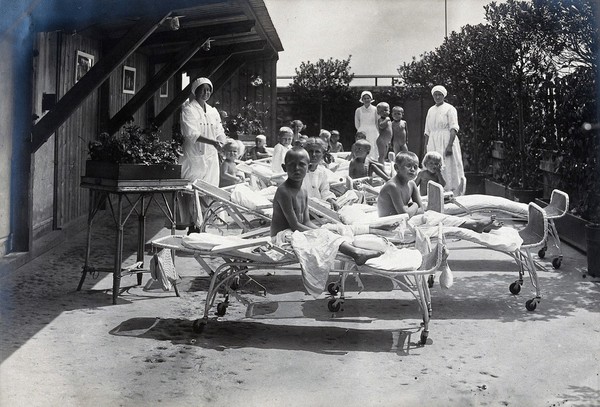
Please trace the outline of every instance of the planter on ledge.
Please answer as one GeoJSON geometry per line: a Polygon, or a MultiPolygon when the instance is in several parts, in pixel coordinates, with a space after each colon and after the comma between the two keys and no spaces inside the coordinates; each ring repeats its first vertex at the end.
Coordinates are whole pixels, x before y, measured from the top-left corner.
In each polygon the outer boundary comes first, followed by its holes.
{"type": "Polygon", "coordinates": [[[537,198],[541,198],[543,195],[543,189],[529,189],[506,187],[506,198],[510,199],[516,202],[527,203],[533,202],[537,198]]]}
{"type": "Polygon", "coordinates": [[[485,181],[485,194],[488,195],[503,197],[506,197],[506,187],[505,185],[492,180],[486,178],[485,181]]]}
{"type": "Polygon", "coordinates": [[[148,180],[171,179],[181,179],[181,165],[177,164],[153,164],[149,165],[141,164],[123,164],[107,162],[88,160],[86,163],[86,168],[85,177],[92,178],[100,178],[116,180],[148,180]]]}
{"type": "Polygon", "coordinates": [[[588,274],[595,277],[600,277],[600,257],[598,254],[600,251],[600,224],[590,223],[585,226],[585,232],[587,248],[587,254],[588,274]]]}
{"type": "Polygon", "coordinates": [[[486,175],[485,173],[465,172],[466,182],[466,189],[465,194],[485,194],[485,183],[484,183],[486,175]]]}

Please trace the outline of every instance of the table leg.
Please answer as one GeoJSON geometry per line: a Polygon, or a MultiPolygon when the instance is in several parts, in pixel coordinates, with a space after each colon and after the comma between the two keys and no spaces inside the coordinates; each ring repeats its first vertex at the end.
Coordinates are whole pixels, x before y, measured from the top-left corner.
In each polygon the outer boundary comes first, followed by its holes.
{"type": "Polygon", "coordinates": [[[87,232],[86,247],[85,260],[83,268],[81,277],[79,283],[77,287],[77,291],[80,291],[87,275],[89,267],[89,260],[91,248],[91,243],[92,223],[96,212],[96,205],[98,205],[102,199],[99,197],[97,197],[93,190],[89,190],[89,205],[88,209],[87,232]],[[98,198],[98,202],[94,201],[98,198]]]}
{"type": "Polygon", "coordinates": [[[123,245],[123,235],[124,227],[122,219],[122,195],[118,193],[116,219],[115,219],[117,227],[116,246],[116,250],[115,254],[113,276],[113,293],[112,298],[113,304],[117,304],[117,299],[119,295],[120,291],[120,285],[122,269],[123,245]]]}
{"type": "MultiPolygon", "coordinates": [[[[137,262],[142,264],[138,267],[143,268],[144,259],[145,239],[145,197],[143,194],[141,197],[141,202],[140,213],[138,217],[138,237],[137,258],[137,262]]],[[[142,284],[143,273],[137,273],[137,286],[142,284]]]]}

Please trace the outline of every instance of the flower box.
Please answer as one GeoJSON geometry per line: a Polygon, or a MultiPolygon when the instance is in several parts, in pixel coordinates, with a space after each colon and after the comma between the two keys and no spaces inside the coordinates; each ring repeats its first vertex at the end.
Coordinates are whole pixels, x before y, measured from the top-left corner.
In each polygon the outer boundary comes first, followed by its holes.
{"type": "Polygon", "coordinates": [[[506,187],[506,198],[510,199],[516,202],[527,203],[533,202],[537,198],[541,198],[543,195],[543,189],[529,189],[506,187]]]}
{"type": "Polygon", "coordinates": [[[485,183],[484,183],[486,175],[485,173],[465,172],[466,182],[466,189],[465,194],[485,194],[485,183]]]}
{"type": "Polygon", "coordinates": [[[505,185],[492,180],[486,178],[485,181],[485,194],[493,196],[506,197],[506,187],[505,185]]]}
{"type": "Polygon", "coordinates": [[[168,163],[147,165],[143,164],[123,164],[99,161],[87,160],[86,167],[85,177],[92,178],[101,178],[115,180],[148,180],[171,179],[181,179],[181,165],[177,164],[166,164],[168,163]]]}

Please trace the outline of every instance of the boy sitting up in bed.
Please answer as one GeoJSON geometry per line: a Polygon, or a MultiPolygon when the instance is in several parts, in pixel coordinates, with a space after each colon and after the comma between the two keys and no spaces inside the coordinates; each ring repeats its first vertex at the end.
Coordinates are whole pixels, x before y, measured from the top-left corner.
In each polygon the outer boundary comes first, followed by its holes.
{"type": "Polygon", "coordinates": [[[327,201],[331,206],[334,211],[341,209],[337,203],[335,194],[330,189],[328,172],[331,173],[331,171],[321,164],[326,150],[326,144],[319,138],[311,137],[303,145],[304,149],[308,152],[310,161],[307,174],[303,181],[302,188],[306,193],[309,198],[317,198],[327,201]]]}
{"type": "MultiPolygon", "coordinates": [[[[414,181],[417,175],[419,167],[417,154],[409,151],[406,152],[402,151],[396,155],[394,165],[396,175],[382,186],[377,202],[378,212],[379,217],[381,217],[405,213],[412,217],[420,211],[422,207],[421,197],[417,186],[414,181]]],[[[445,226],[456,226],[472,230],[479,233],[488,232],[494,229],[498,229],[504,224],[497,222],[492,218],[488,221],[484,219],[465,219],[450,215],[439,215],[436,220],[442,221],[445,226]]]]}
{"type": "Polygon", "coordinates": [[[384,172],[383,165],[369,158],[368,156],[372,148],[370,143],[365,139],[357,139],[351,148],[352,154],[352,158],[349,164],[349,176],[353,179],[367,177],[371,177],[374,173],[378,175],[386,181],[389,180],[389,176],[384,172]]]}
{"type": "MultiPolygon", "coordinates": [[[[314,230],[318,232],[308,249],[326,250],[334,247],[342,253],[352,257],[357,265],[363,265],[368,259],[380,256],[383,252],[367,249],[363,249],[352,245],[350,239],[325,229],[320,229],[310,220],[307,194],[301,187],[309,168],[310,158],[306,150],[300,147],[295,147],[286,153],[284,163],[282,167],[287,174],[287,179],[277,188],[273,202],[273,213],[270,232],[272,238],[277,244],[285,242],[291,238],[293,243],[293,237],[291,232],[305,232],[314,230]],[[318,240],[319,244],[315,244],[318,240]]],[[[297,247],[293,247],[296,252],[297,247]]],[[[304,270],[310,272],[314,270],[304,270]]]]}

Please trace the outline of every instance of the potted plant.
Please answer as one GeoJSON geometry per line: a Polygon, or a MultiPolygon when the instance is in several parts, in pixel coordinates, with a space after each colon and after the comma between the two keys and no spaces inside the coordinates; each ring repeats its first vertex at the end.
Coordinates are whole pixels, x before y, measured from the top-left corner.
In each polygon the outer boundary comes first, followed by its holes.
{"type": "Polygon", "coordinates": [[[181,166],[177,164],[179,144],[176,140],[168,141],[160,140],[158,129],[142,129],[136,125],[126,125],[121,132],[111,135],[107,133],[101,133],[97,140],[89,142],[88,149],[90,159],[86,163],[86,177],[119,180],[164,179],[181,179],[181,166]]]}

